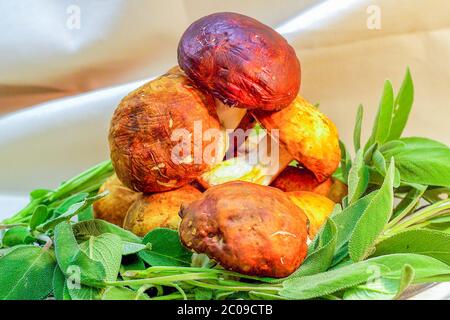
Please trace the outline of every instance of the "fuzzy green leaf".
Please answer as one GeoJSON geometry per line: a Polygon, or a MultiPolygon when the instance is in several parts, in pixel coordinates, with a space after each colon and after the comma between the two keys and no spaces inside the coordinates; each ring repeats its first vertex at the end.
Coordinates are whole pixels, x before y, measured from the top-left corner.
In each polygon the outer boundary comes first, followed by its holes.
{"type": "Polygon", "coordinates": [[[383,184],[372,199],[357,223],[349,241],[349,253],[352,260],[356,262],[364,259],[371,254],[374,247],[375,242],[389,220],[391,216],[393,208],[393,192],[394,174],[395,164],[392,160],[383,184]]]}
{"type": "Polygon", "coordinates": [[[79,240],[87,240],[91,236],[97,236],[101,235],[105,233],[110,233],[119,236],[122,241],[130,242],[135,243],[142,243],[142,239],[131,232],[108,222],[100,219],[94,219],[96,220],[91,220],[79,222],[73,225],[73,230],[75,237],[79,240]]]}
{"type": "Polygon", "coordinates": [[[378,256],[396,253],[415,253],[429,256],[442,261],[450,265],[450,234],[438,231],[421,229],[412,229],[394,235],[382,241],[376,245],[376,250],[373,256],[378,256]]]}
{"type": "Polygon", "coordinates": [[[369,171],[367,166],[365,165],[363,157],[364,152],[361,148],[357,153],[355,159],[351,168],[348,175],[348,203],[352,204],[362,196],[366,190],[369,182],[369,171]]]}
{"type": "Polygon", "coordinates": [[[381,99],[375,121],[372,131],[372,134],[368,141],[366,145],[366,149],[374,143],[383,144],[388,139],[392,123],[393,114],[394,108],[394,95],[393,88],[391,82],[387,80],[384,85],[383,93],[381,99]]]}
{"type": "Polygon", "coordinates": [[[56,263],[53,255],[50,251],[34,246],[25,246],[16,249],[0,259],[0,300],[34,300],[46,298],[50,293],[52,289],[52,282],[53,274],[56,263]]]}
{"type": "Polygon", "coordinates": [[[143,242],[145,244],[151,244],[151,249],[146,249],[139,252],[138,254],[144,261],[152,266],[191,266],[191,261],[192,253],[187,250],[181,243],[177,232],[173,230],[162,228],[158,228],[151,231],[144,237],[143,242]]]}
{"type": "Polygon", "coordinates": [[[347,265],[337,269],[314,275],[291,279],[286,280],[283,284],[283,289],[278,293],[282,296],[292,299],[309,299],[323,296],[364,283],[375,277],[381,277],[400,278],[403,269],[405,265],[409,265],[415,270],[415,279],[426,278],[450,274],[450,267],[444,263],[431,257],[414,254],[394,254],[373,258],[359,262],[347,265]]]}
{"type": "Polygon", "coordinates": [[[354,130],[353,135],[354,149],[357,153],[361,146],[361,132],[363,116],[363,106],[359,104],[357,111],[354,130]]]}
{"type": "Polygon", "coordinates": [[[392,122],[390,129],[388,140],[394,140],[400,138],[408,120],[411,109],[413,104],[414,98],[414,87],[412,79],[409,68],[408,68],[402,84],[394,103],[394,106],[392,122]]]}

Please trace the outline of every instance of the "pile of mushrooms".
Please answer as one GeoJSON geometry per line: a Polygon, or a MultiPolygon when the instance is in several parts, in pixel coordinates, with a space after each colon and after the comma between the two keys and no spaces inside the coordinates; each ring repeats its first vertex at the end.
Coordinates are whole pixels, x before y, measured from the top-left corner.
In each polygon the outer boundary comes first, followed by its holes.
{"type": "MultiPolygon", "coordinates": [[[[340,153],[337,130],[333,123],[315,107],[298,95],[301,77],[300,64],[293,49],[284,38],[271,28],[249,17],[234,13],[216,13],[202,18],[191,24],[181,37],[178,48],[178,67],[174,67],[165,74],[130,93],[121,101],[112,118],[109,136],[111,157],[116,174],[107,181],[100,191],[109,190],[109,195],[93,204],[95,216],[119,225],[141,236],[158,227],[178,229],[181,241],[188,248],[198,253],[205,253],[225,268],[250,275],[277,277],[286,277],[300,266],[306,255],[308,238],[313,238],[335,206],[333,200],[338,201],[346,193],[345,186],[330,178],[339,165],[340,153]],[[245,156],[230,149],[229,130],[238,129],[259,131],[263,127],[274,142],[271,151],[280,153],[276,171],[266,164],[248,162],[245,156]],[[297,166],[289,164],[296,159],[297,166]],[[208,153],[208,162],[203,158],[208,153]]],[[[259,145],[259,140],[242,142],[236,147],[246,151],[259,145]]]]}

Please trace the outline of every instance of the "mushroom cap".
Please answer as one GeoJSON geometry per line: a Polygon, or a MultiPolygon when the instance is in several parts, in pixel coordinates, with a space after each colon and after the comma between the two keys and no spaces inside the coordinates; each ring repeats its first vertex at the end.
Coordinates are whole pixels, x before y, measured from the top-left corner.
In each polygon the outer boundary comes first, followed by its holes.
{"type": "Polygon", "coordinates": [[[288,151],[291,156],[300,162],[302,166],[313,172],[319,182],[323,182],[333,174],[339,165],[341,154],[340,150],[338,133],[335,124],[315,107],[298,95],[295,100],[286,108],[279,111],[270,113],[266,112],[254,112],[255,117],[270,133],[274,129],[279,129],[279,141],[288,151]]]}
{"type": "Polygon", "coordinates": [[[334,178],[333,177],[333,182],[327,197],[333,201],[337,203],[341,203],[344,197],[348,195],[348,186],[344,183],[338,179],[334,178]]]}
{"type": "Polygon", "coordinates": [[[203,156],[207,149],[211,151],[212,158],[223,156],[226,146],[225,135],[210,140],[206,139],[206,130],[215,129],[220,133],[220,124],[215,109],[214,99],[209,95],[196,88],[179,68],[173,68],[166,74],[145,84],[125,97],[120,103],[112,118],[109,135],[111,158],[118,177],[126,186],[134,190],[148,193],[165,191],[177,188],[187,184],[209,169],[213,158],[206,162],[203,156]],[[182,150],[188,150],[190,154],[184,154],[182,150]],[[196,150],[202,151],[196,155],[196,150]],[[215,145],[218,149],[210,148],[215,145]]]}
{"type": "Polygon", "coordinates": [[[180,213],[182,220],[179,230],[181,240],[184,245],[197,252],[206,254],[220,263],[224,268],[245,274],[261,276],[280,277],[288,276],[298,268],[306,256],[307,248],[306,242],[307,232],[306,217],[300,209],[293,204],[285,193],[277,189],[246,182],[239,182],[235,181],[212,187],[203,193],[199,199],[186,206],[182,206],[180,213]]]}
{"type": "Polygon", "coordinates": [[[119,226],[122,226],[125,217],[129,208],[140,195],[140,193],[133,191],[122,184],[115,174],[106,180],[100,188],[98,193],[102,193],[107,190],[109,194],[93,203],[93,213],[95,218],[104,220],[119,226]]]}
{"type": "Polygon", "coordinates": [[[211,93],[225,104],[250,109],[255,109],[271,111],[280,109],[287,106],[295,97],[299,91],[301,74],[299,61],[294,50],[282,36],[271,28],[250,17],[235,13],[223,12],[209,15],[199,19],[190,25],[181,37],[178,47],[178,64],[195,83],[211,93]]]}
{"type": "Polygon", "coordinates": [[[296,205],[305,213],[308,218],[309,222],[309,235],[312,240],[326,221],[334,209],[335,203],[326,197],[322,195],[316,193],[305,191],[294,191],[287,193],[292,202],[296,205]]]}
{"type": "Polygon", "coordinates": [[[145,236],[147,233],[156,228],[162,228],[177,229],[181,220],[178,214],[181,204],[188,204],[198,198],[202,193],[198,190],[190,185],[186,185],[181,188],[169,191],[147,195],[141,194],[129,209],[124,221],[123,227],[139,236],[145,236]]]}
{"type": "Polygon", "coordinates": [[[288,166],[283,170],[271,184],[271,186],[279,189],[285,192],[296,191],[308,191],[317,193],[322,195],[327,196],[330,191],[333,182],[331,178],[329,178],[323,182],[319,182],[313,173],[307,169],[292,166],[288,166]]]}

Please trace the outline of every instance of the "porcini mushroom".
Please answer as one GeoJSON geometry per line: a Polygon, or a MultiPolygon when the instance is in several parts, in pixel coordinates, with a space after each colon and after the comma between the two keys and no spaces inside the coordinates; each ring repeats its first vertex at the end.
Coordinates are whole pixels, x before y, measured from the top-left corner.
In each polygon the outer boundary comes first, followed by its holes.
{"type": "Polygon", "coordinates": [[[270,185],[281,190],[285,192],[296,191],[308,191],[320,194],[326,196],[328,195],[331,189],[333,182],[331,178],[329,178],[323,182],[319,182],[312,172],[307,169],[289,165],[282,171],[270,185]]]}
{"type": "Polygon", "coordinates": [[[132,204],[128,211],[124,220],[123,227],[140,236],[144,236],[150,231],[156,228],[162,228],[177,229],[181,220],[178,214],[181,204],[188,204],[198,198],[202,193],[198,190],[190,185],[186,185],[178,189],[149,195],[141,194],[137,200],[132,204]]]}
{"type": "MultiPolygon", "coordinates": [[[[327,180],[338,167],[340,160],[340,151],[338,134],[335,125],[321,112],[298,95],[292,104],[282,110],[274,112],[251,112],[272,137],[269,157],[271,161],[270,165],[258,163],[249,163],[245,156],[228,159],[215,165],[199,178],[205,187],[236,180],[253,182],[265,185],[269,185],[289,164],[292,160],[296,160],[304,167],[314,174],[315,178],[319,184],[327,180]],[[278,153],[278,161],[274,162],[273,151],[278,153]],[[273,140],[275,134],[277,139],[273,140]]],[[[267,139],[262,135],[261,141],[267,144],[267,139]]],[[[252,147],[259,148],[260,144],[252,147]]]]}
{"type": "Polygon", "coordinates": [[[275,112],[254,112],[255,117],[270,134],[275,129],[279,131],[279,137],[281,145],[286,149],[288,153],[304,167],[313,172],[319,182],[323,182],[327,179],[334,173],[338,166],[340,161],[340,151],[338,133],[335,124],[314,106],[298,95],[295,100],[285,109],[275,112]]]}
{"type": "MultiPolygon", "coordinates": [[[[300,161],[303,166],[312,171],[320,182],[325,181],[336,169],[340,159],[340,152],[337,132],[334,124],[319,111],[297,95],[300,87],[300,66],[294,50],[281,35],[269,27],[247,16],[227,12],[214,14],[201,18],[190,25],[181,38],[178,48],[178,61],[180,66],[193,81],[227,105],[249,109],[261,124],[268,130],[279,130],[282,149],[280,154],[289,153],[292,158],[300,161]]],[[[279,171],[266,178],[254,180],[268,184],[279,171]]],[[[267,171],[257,169],[256,174],[268,176],[267,171]]],[[[217,166],[214,170],[216,175],[223,168],[217,166]]],[[[281,170],[288,164],[283,163],[281,170]]],[[[244,172],[246,178],[249,172],[244,172]]],[[[255,175],[254,169],[250,174],[255,175]]],[[[243,162],[240,158],[239,163],[243,162]]]]}
{"type": "Polygon", "coordinates": [[[178,64],[195,83],[206,90],[227,105],[250,109],[254,109],[270,111],[281,109],[289,105],[298,93],[300,85],[300,64],[294,50],[283,37],[271,28],[250,17],[236,13],[224,12],[209,15],[201,18],[190,25],[181,37],[178,47],[178,64]]]}
{"type": "Polygon", "coordinates": [[[286,277],[297,269],[305,258],[307,250],[306,240],[307,236],[306,216],[289,198],[287,194],[277,189],[246,182],[229,182],[209,189],[202,194],[200,198],[188,205],[183,205],[179,213],[182,218],[179,230],[181,241],[187,247],[199,253],[204,253],[215,260],[224,268],[249,275],[277,277],[286,277]]]}
{"type": "Polygon", "coordinates": [[[292,156],[280,147],[278,142],[268,135],[263,131],[251,129],[246,132],[246,139],[238,149],[236,155],[212,166],[212,168],[201,175],[197,180],[206,188],[232,181],[245,181],[267,186],[271,183],[276,175],[292,161],[292,156]]]}
{"type": "Polygon", "coordinates": [[[309,223],[308,233],[310,238],[313,239],[322,226],[326,221],[334,209],[335,203],[326,197],[313,192],[303,191],[295,191],[289,192],[287,194],[293,203],[299,207],[305,214],[308,217],[309,223]]]}
{"type": "Polygon", "coordinates": [[[173,68],[166,74],[145,84],[125,97],[121,102],[115,112],[111,122],[109,138],[111,157],[117,176],[128,187],[134,190],[148,193],[165,191],[178,188],[187,184],[209,169],[213,162],[222,160],[226,149],[226,138],[221,129],[215,108],[214,99],[207,93],[201,91],[189,80],[179,68],[173,68]]]}
{"type": "Polygon", "coordinates": [[[122,227],[125,216],[129,208],[136,200],[140,195],[140,193],[133,191],[122,184],[115,174],[114,174],[104,182],[104,183],[100,188],[98,193],[109,192],[105,197],[98,200],[93,204],[93,213],[95,218],[104,220],[122,227]]]}

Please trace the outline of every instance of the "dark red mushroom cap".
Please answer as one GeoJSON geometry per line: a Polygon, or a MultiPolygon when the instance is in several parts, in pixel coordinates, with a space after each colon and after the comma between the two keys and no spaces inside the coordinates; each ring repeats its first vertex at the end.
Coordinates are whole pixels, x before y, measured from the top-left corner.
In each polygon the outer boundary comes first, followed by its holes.
{"type": "Polygon", "coordinates": [[[240,14],[224,12],[212,14],[204,17],[191,24],[181,37],[178,48],[178,63],[188,76],[199,86],[208,91],[227,105],[269,111],[282,109],[291,103],[299,91],[301,74],[299,61],[294,50],[283,37],[271,28],[250,17],[240,14]]]}

